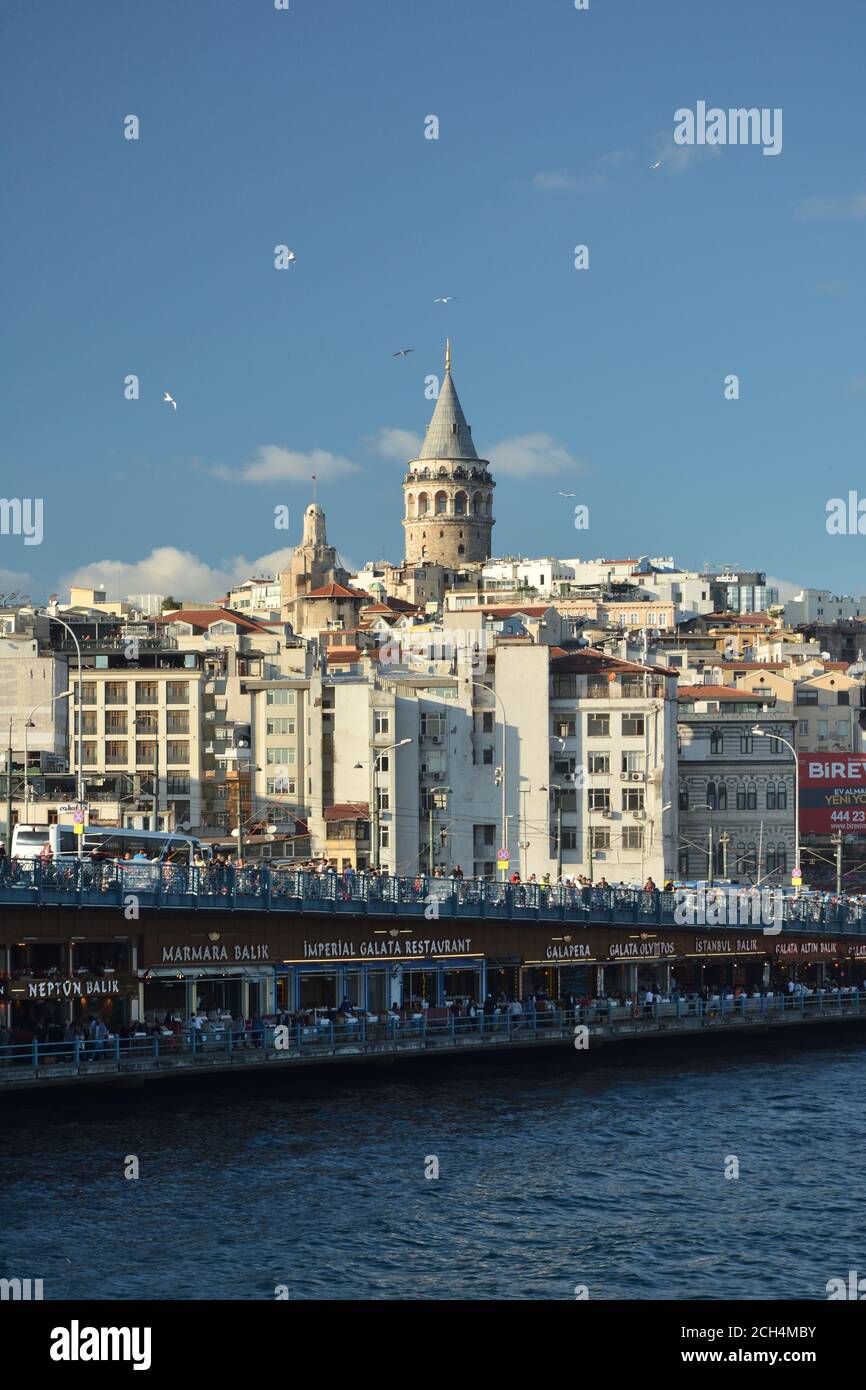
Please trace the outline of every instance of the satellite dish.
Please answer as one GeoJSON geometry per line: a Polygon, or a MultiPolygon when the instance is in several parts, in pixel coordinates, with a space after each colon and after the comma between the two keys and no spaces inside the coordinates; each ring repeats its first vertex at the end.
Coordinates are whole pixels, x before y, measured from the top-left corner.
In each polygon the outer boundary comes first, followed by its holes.
{"type": "Polygon", "coordinates": [[[831,654],[823,650],[820,654],[822,660],[831,660],[831,654]]]}

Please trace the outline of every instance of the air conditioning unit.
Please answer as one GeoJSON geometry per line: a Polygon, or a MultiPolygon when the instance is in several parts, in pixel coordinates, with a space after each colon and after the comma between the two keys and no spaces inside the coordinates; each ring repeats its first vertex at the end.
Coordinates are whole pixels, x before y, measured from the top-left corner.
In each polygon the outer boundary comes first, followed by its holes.
{"type": "Polygon", "coordinates": [[[630,780],[640,782],[644,782],[644,774],[640,772],[633,772],[629,774],[630,776],[630,780]]]}
{"type": "Polygon", "coordinates": [[[441,744],[442,740],[440,736],[433,736],[431,741],[435,744],[441,744]]]}
{"type": "Polygon", "coordinates": [[[630,773],[624,771],[620,773],[621,780],[628,780],[631,775],[630,773]]]}
{"type": "Polygon", "coordinates": [[[637,811],[633,812],[634,819],[638,820],[642,820],[646,818],[646,812],[642,810],[637,811]]]}
{"type": "Polygon", "coordinates": [[[593,853],[593,860],[602,860],[606,859],[606,851],[594,850],[593,853]]]}
{"type": "Polygon", "coordinates": [[[604,818],[611,819],[613,818],[613,812],[609,810],[606,810],[601,813],[604,818]]]}

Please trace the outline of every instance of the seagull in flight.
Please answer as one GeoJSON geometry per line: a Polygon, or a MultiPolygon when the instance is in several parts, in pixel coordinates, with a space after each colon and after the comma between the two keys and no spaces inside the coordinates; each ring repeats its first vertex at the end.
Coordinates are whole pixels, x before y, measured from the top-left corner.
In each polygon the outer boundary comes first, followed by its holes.
{"type": "Polygon", "coordinates": [[[458,298],[457,296],[447,296],[434,299],[433,303],[440,304],[446,304],[458,298]]]}
{"type": "Polygon", "coordinates": [[[415,350],[412,348],[403,348],[392,354],[393,357],[404,357],[415,350]]]}
{"type": "Polygon", "coordinates": [[[578,494],[571,492],[565,492],[559,491],[558,495],[564,498],[572,498],[578,494]]]}
{"type": "Polygon", "coordinates": [[[649,166],[650,170],[653,171],[661,167],[662,162],[663,161],[659,160],[649,166]]]}
{"type": "Polygon", "coordinates": [[[177,410],[177,403],[171,396],[168,392],[165,392],[163,398],[163,403],[168,403],[172,406],[175,411],[177,410]]]}

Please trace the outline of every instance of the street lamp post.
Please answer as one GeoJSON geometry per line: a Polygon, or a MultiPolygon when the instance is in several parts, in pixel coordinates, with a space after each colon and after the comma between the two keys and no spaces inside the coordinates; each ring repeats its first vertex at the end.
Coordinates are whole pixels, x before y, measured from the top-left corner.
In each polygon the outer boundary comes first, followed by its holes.
{"type": "Polygon", "coordinates": [[[26,823],[27,817],[29,797],[28,762],[28,730],[34,727],[33,718],[34,714],[43,708],[63,699],[70,698],[74,694],[74,689],[70,688],[38,704],[33,709],[24,724],[24,817],[26,823]]]}
{"type": "Polygon", "coordinates": [[[76,708],[77,716],[77,802],[83,806],[84,798],[83,767],[83,674],[81,650],[79,641],[71,626],[54,614],[47,614],[50,620],[58,623],[69,634],[76,648],[78,673],[76,708]]]}
{"type": "MultiPolygon", "coordinates": [[[[498,703],[501,713],[502,747],[501,776],[501,825],[502,843],[500,847],[508,849],[507,804],[507,717],[503,701],[496,690],[480,681],[470,680],[470,684],[479,688],[492,695],[498,703]]],[[[501,874],[504,882],[508,871],[503,869],[501,874]]]]}
{"type": "Polygon", "coordinates": [[[712,889],[714,882],[714,839],[713,818],[716,808],[708,803],[692,803],[692,809],[707,809],[709,813],[709,823],[707,835],[707,848],[708,864],[707,879],[708,887],[712,889]]]}
{"type": "MultiPolygon", "coordinates": [[[[798,873],[800,869],[799,812],[799,762],[797,752],[792,743],[774,731],[767,731],[756,725],[752,727],[751,732],[756,736],[774,738],[785,745],[791,753],[794,761],[794,815],[795,819],[794,834],[795,848],[794,852],[795,862],[794,868],[798,873]]],[[[760,874],[760,864],[758,870],[760,874]]]]}
{"type": "Polygon", "coordinates": [[[407,737],[389,745],[375,752],[371,764],[371,867],[380,867],[379,842],[379,810],[377,780],[377,772],[381,758],[387,753],[401,747],[413,743],[412,739],[407,737]]]}

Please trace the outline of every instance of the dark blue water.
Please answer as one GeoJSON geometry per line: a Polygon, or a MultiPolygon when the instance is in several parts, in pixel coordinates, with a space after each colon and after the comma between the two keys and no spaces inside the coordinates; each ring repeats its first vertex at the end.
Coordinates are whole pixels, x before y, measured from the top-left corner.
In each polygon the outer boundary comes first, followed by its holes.
{"type": "Polygon", "coordinates": [[[364,1073],[285,1075],[238,1086],[204,1078],[193,1093],[165,1083],[137,1092],[48,1093],[36,1101],[3,1101],[0,1273],[45,1279],[45,1298],[262,1299],[287,1284],[292,1299],[573,1299],[576,1285],[586,1284],[592,1299],[825,1299],[827,1279],[866,1268],[866,1236],[858,1205],[866,1174],[863,1143],[866,1047],[859,1041],[804,1047],[787,1042],[749,1053],[653,1054],[651,1059],[552,1052],[522,1065],[364,1073]],[[139,1180],[122,1176],[127,1154],[140,1159],[139,1180]],[[739,1180],[723,1177],[728,1155],[739,1157],[739,1180]],[[425,1180],[425,1159],[438,1156],[439,1180],[425,1180]]]}

